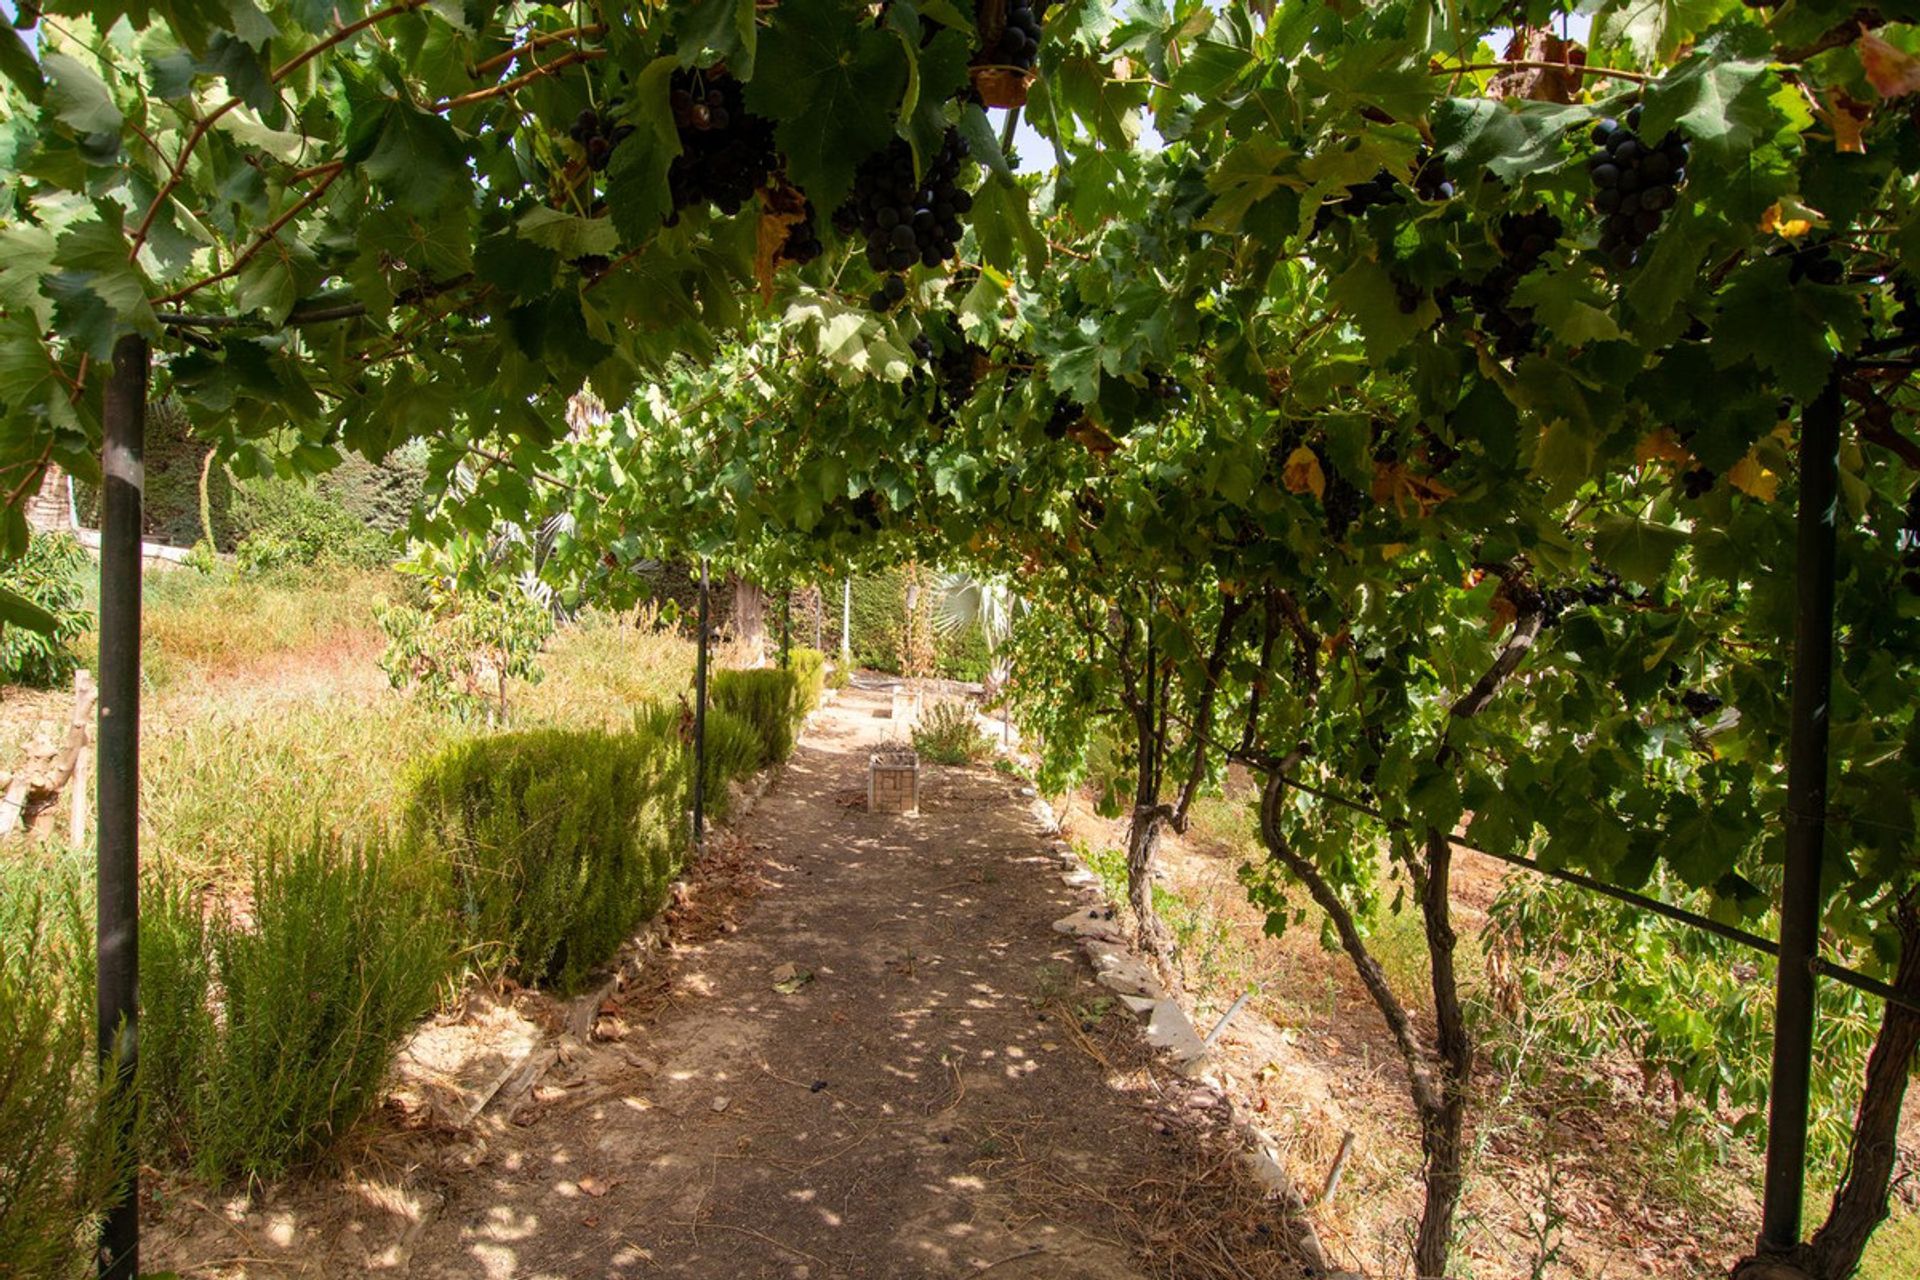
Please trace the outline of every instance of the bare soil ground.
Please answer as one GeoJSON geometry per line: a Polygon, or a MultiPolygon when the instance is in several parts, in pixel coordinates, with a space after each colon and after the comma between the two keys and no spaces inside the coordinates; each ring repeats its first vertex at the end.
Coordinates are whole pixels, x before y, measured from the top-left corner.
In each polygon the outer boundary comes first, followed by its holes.
{"type": "Polygon", "coordinates": [[[890,736],[884,693],[849,690],[827,709],[747,823],[718,837],[671,909],[669,950],[602,1007],[590,1039],[554,1035],[552,1065],[526,1089],[508,1088],[467,1130],[437,1131],[393,1118],[341,1169],[221,1205],[182,1185],[156,1191],[157,1243],[146,1262],[193,1276],[337,1276],[372,1272],[444,1280],[557,1280],[661,1276],[785,1280],[880,1277],[1115,1278],[1300,1277],[1279,1207],[1248,1174],[1218,1114],[1194,1108],[1192,1087],[1150,1059],[1133,1018],[1094,982],[1076,947],[1050,924],[1079,904],[1048,857],[1018,781],[981,768],[929,768],[917,818],[864,811],[866,752],[890,736]]]}

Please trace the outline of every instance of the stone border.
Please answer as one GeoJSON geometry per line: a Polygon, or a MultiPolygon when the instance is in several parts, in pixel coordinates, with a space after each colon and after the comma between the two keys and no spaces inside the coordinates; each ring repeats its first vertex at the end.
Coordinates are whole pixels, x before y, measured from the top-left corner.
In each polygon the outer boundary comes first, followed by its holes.
{"type": "Polygon", "coordinates": [[[1238,1114],[1224,1086],[1206,1076],[1211,1053],[1179,1002],[1166,994],[1148,962],[1134,950],[1098,877],[1088,870],[1067,842],[1058,838],[1059,824],[1046,800],[1035,799],[1031,809],[1051,838],[1046,851],[1062,868],[1061,880],[1085,899],[1084,906],[1054,922],[1053,929],[1077,940],[1100,984],[1113,991],[1143,1022],[1143,1034],[1150,1045],[1167,1051],[1181,1076],[1199,1082],[1207,1109],[1219,1108],[1233,1132],[1246,1144],[1244,1158],[1257,1179],[1274,1195],[1297,1230],[1295,1242],[1309,1275],[1330,1280],[1362,1280],[1356,1273],[1334,1270],[1312,1222],[1308,1204],[1278,1158],[1278,1144],[1247,1116],[1238,1114]]]}

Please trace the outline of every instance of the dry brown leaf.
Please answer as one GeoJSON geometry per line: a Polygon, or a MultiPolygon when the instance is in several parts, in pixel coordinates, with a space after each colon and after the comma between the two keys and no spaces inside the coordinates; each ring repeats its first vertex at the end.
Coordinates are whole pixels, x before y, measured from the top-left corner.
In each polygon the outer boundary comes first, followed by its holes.
{"type": "Polygon", "coordinates": [[[1785,239],[1799,239],[1825,220],[1825,215],[1805,204],[1795,197],[1789,196],[1775,202],[1763,213],[1758,229],[1765,234],[1776,234],[1785,239]]]}
{"type": "Polygon", "coordinates": [[[1833,132],[1836,150],[1843,153],[1863,154],[1866,150],[1863,137],[1864,130],[1870,119],[1872,109],[1870,104],[1858,101],[1840,89],[1829,89],[1816,113],[1833,132]]]}
{"type": "Polygon", "coordinates": [[[1325,476],[1317,455],[1308,446],[1302,445],[1295,448],[1285,462],[1282,475],[1282,483],[1288,491],[1296,494],[1310,492],[1318,499],[1324,498],[1325,476]]]}
{"type": "Polygon", "coordinates": [[[806,216],[805,195],[782,179],[760,191],[763,209],[756,228],[755,275],[763,303],[772,303],[774,276],[780,264],[780,255],[791,227],[804,221],[806,216]]]}
{"type": "Polygon", "coordinates": [[[1871,32],[1863,32],[1855,44],[1867,77],[1883,98],[1895,99],[1920,89],[1920,61],[1871,32]]]}
{"type": "Polygon", "coordinates": [[[1495,98],[1518,98],[1566,104],[1577,100],[1582,90],[1584,78],[1582,73],[1587,57],[1585,48],[1576,41],[1564,39],[1550,31],[1521,29],[1515,32],[1504,54],[1504,61],[1558,63],[1565,67],[1527,67],[1501,71],[1488,84],[1488,95],[1495,98]]]}
{"type": "Polygon", "coordinates": [[[1412,506],[1419,516],[1425,517],[1447,499],[1455,495],[1455,491],[1437,480],[1413,473],[1402,462],[1375,462],[1372,495],[1376,503],[1392,502],[1398,514],[1404,515],[1408,506],[1412,506]]]}

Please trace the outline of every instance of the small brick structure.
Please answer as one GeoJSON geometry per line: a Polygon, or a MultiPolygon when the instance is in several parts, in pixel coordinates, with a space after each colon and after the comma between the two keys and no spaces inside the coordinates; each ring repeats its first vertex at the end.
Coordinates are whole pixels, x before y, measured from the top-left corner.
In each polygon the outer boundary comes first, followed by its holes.
{"type": "Polygon", "coordinates": [[[874,752],[870,757],[868,807],[871,812],[918,814],[918,754],[909,749],[874,752]]]}

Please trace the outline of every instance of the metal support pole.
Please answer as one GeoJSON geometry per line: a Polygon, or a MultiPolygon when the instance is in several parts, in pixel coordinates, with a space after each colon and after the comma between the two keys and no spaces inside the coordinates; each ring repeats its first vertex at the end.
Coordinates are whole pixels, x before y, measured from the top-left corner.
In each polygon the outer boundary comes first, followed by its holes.
{"type": "Polygon", "coordinates": [[[1803,1204],[1815,993],[1814,967],[1822,907],[1820,880],[1827,798],[1828,744],[1834,613],[1835,536],[1840,402],[1837,376],[1803,412],[1799,452],[1794,659],[1792,675],[1785,843],[1774,1038],[1760,1251],[1785,1252],[1799,1243],[1803,1204]]]}
{"type": "Polygon", "coordinates": [[[790,584],[783,589],[781,627],[780,668],[785,670],[790,668],[792,626],[791,611],[792,589],[790,584]]]}
{"type": "Polygon", "coordinates": [[[696,855],[702,851],[704,842],[705,739],[710,629],[709,572],[707,561],[703,557],[701,565],[700,588],[698,608],[698,637],[696,657],[696,700],[694,722],[693,844],[696,855]]]}
{"type": "Polygon", "coordinates": [[[843,584],[843,611],[840,653],[841,669],[850,674],[852,665],[852,659],[850,633],[851,619],[851,598],[852,584],[850,576],[843,584]]]}
{"type": "MultiPolygon", "coordinates": [[[[127,336],[116,342],[104,405],[102,520],[100,563],[98,746],[97,954],[98,1046],[103,1074],[119,1099],[133,1087],[137,1062],[138,862],[137,825],[144,427],[150,364],[150,347],[143,337],[127,336]]],[[[124,1106],[123,1153],[128,1157],[126,1175],[106,1213],[100,1234],[99,1273],[103,1280],[132,1280],[139,1275],[139,1166],[132,1156],[134,1106],[124,1106]]]]}

